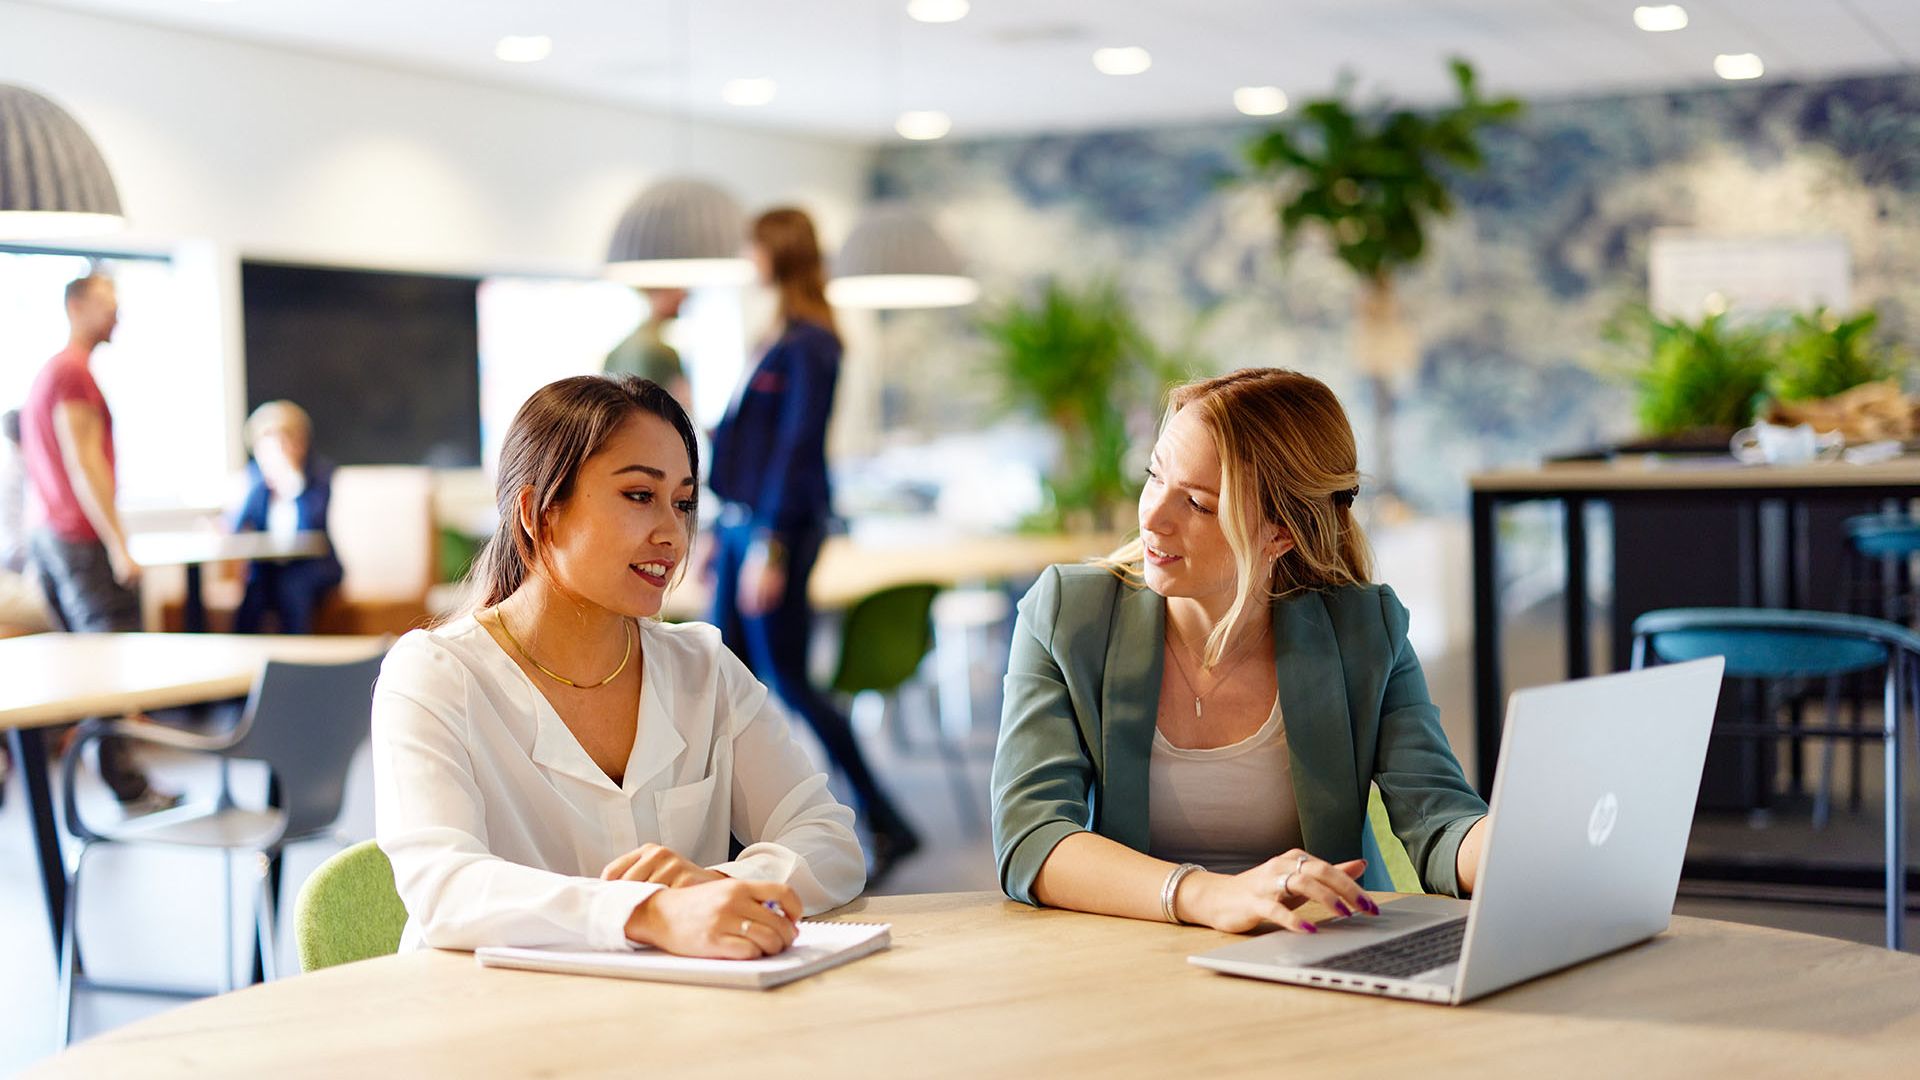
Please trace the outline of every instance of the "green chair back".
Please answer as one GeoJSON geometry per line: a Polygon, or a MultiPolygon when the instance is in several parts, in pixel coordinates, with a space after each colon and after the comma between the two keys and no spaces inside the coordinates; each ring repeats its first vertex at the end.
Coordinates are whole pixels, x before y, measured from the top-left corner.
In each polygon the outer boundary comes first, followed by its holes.
{"type": "Polygon", "coordinates": [[[1367,817],[1369,830],[1390,877],[1395,892],[1419,894],[1426,892],[1404,846],[1392,830],[1390,820],[1377,786],[1370,789],[1367,817]]]}
{"type": "Polygon", "coordinates": [[[913,676],[932,644],[931,607],[940,587],[930,584],[909,584],[883,589],[860,600],[844,616],[839,664],[831,684],[833,691],[849,695],[869,691],[890,693],[913,676]]]}
{"type": "Polygon", "coordinates": [[[390,861],[371,839],[351,846],[326,860],[305,882],[296,901],[295,928],[302,972],[396,953],[408,915],[395,888],[390,861]]]}

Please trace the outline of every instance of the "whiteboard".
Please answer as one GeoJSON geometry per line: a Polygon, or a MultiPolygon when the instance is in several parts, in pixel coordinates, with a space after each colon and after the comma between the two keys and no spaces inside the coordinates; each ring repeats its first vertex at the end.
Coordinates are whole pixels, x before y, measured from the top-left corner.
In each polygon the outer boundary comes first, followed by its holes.
{"type": "Polygon", "coordinates": [[[1649,256],[1649,302],[1657,315],[1693,319],[1722,310],[1750,316],[1780,309],[1803,311],[1822,306],[1844,312],[1850,305],[1851,263],[1846,239],[1838,234],[1726,234],[1677,229],[1655,229],[1649,256]]]}

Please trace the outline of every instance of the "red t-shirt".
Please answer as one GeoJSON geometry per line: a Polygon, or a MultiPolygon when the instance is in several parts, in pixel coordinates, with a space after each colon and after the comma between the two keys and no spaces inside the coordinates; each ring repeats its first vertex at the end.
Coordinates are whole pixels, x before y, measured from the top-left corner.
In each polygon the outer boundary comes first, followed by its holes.
{"type": "Polygon", "coordinates": [[[21,410],[21,453],[32,497],[29,519],[33,526],[46,526],[64,541],[79,543],[99,540],[97,533],[86,517],[70,483],[52,420],[57,406],[74,401],[97,410],[102,419],[103,448],[111,471],[115,462],[110,410],[88,367],[89,351],[70,347],[56,354],[38,375],[21,410]]]}

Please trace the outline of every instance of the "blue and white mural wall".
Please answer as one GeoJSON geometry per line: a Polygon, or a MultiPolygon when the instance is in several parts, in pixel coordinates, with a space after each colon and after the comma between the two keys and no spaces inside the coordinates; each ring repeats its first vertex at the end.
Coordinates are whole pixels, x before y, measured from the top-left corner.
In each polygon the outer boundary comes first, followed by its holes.
{"type": "MultiPolygon", "coordinates": [[[[1732,232],[1830,232],[1845,236],[1852,248],[1854,301],[1881,307],[1884,325],[1910,345],[1920,344],[1920,76],[1888,76],[1799,85],[1765,84],[1629,97],[1533,103],[1522,122],[1489,138],[1487,170],[1459,182],[1460,209],[1433,237],[1428,260],[1406,278],[1401,298],[1423,346],[1419,369],[1406,377],[1394,423],[1401,488],[1421,508],[1445,512],[1463,507],[1467,472],[1607,443],[1633,434],[1631,398],[1600,338],[1601,325],[1625,302],[1645,299],[1649,235],[1661,226],[1732,232]]],[[[1241,169],[1240,148],[1257,123],[932,144],[887,149],[876,160],[874,194],[927,208],[968,255],[991,303],[1028,292],[1050,275],[1078,281],[1109,275],[1123,286],[1147,326],[1169,341],[1194,330],[1211,366],[1284,365],[1325,377],[1347,401],[1364,447],[1371,441],[1371,409],[1348,357],[1355,286],[1346,269],[1310,243],[1285,262],[1277,255],[1271,209],[1261,190],[1228,180],[1241,169]]],[[[925,432],[976,430],[996,399],[968,313],[948,311],[891,314],[883,326],[886,420],[925,432]]]]}

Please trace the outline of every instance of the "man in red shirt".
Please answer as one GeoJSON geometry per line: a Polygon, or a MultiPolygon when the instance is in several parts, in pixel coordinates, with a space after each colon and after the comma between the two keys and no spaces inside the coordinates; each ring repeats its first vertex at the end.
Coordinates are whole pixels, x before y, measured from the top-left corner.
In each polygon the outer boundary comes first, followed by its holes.
{"type": "MultiPolygon", "coordinates": [[[[29,544],[55,623],[72,632],[139,631],[142,624],[138,585],[142,568],[131,558],[115,506],[114,452],[111,414],[89,368],[93,349],[110,340],[118,319],[114,281],[96,272],[68,284],[64,297],[71,330],[69,345],[51,359],[36,379],[21,410],[21,453],[32,497],[29,508],[29,544]]],[[[101,773],[128,814],[147,813],[177,804],[180,797],[154,790],[122,741],[110,738],[99,741],[101,773]]]]}

